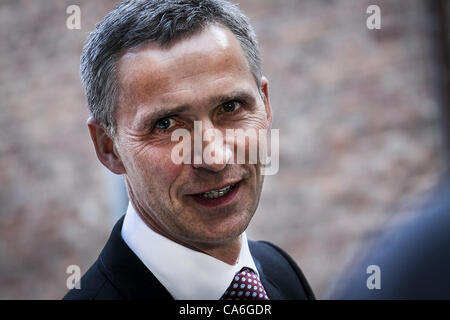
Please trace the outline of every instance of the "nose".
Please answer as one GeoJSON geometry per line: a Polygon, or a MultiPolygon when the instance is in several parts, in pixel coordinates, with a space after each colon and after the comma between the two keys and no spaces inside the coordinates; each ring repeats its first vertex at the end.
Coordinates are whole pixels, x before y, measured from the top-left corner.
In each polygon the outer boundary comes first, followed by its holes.
{"type": "Polygon", "coordinates": [[[193,147],[194,149],[192,153],[194,158],[192,162],[193,169],[203,169],[214,172],[220,172],[227,166],[232,158],[232,151],[230,146],[226,143],[222,131],[214,127],[213,123],[209,120],[204,120],[200,121],[195,121],[194,126],[194,140],[193,147]]]}

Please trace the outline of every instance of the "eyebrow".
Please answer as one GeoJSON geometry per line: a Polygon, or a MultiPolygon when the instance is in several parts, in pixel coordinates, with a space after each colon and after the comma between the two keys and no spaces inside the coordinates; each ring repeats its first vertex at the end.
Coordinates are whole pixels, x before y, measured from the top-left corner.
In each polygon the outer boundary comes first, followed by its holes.
{"type": "Polygon", "coordinates": [[[256,100],[254,96],[248,92],[239,90],[240,91],[234,91],[229,94],[216,96],[210,99],[208,103],[218,105],[234,100],[240,100],[248,103],[251,104],[255,103],[256,100]]]}
{"type": "MultiPolygon", "coordinates": [[[[186,111],[190,109],[194,109],[192,105],[187,104],[168,109],[164,107],[156,107],[150,112],[143,115],[140,119],[138,123],[138,128],[143,128],[143,127],[151,124],[155,121],[175,115],[186,111]]],[[[228,94],[215,96],[208,100],[208,104],[216,106],[228,102],[228,101],[239,100],[248,104],[253,104],[257,101],[254,96],[246,91],[238,90],[239,91],[234,91],[228,94]]]]}
{"type": "Polygon", "coordinates": [[[143,128],[153,123],[154,121],[172,116],[176,114],[184,112],[188,109],[189,109],[189,106],[178,106],[173,108],[169,109],[162,107],[156,107],[154,111],[153,109],[151,112],[145,114],[141,117],[140,118],[138,124],[138,128],[143,128]]]}

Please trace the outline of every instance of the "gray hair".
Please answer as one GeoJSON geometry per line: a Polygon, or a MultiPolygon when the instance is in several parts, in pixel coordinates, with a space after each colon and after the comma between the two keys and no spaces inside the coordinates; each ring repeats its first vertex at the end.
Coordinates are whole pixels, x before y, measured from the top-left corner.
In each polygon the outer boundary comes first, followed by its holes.
{"type": "Polygon", "coordinates": [[[246,57],[251,71],[259,88],[261,87],[261,58],[256,36],[247,18],[237,6],[225,0],[126,0],[121,3],[98,23],[95,30],[90,34],[83,49],[80,68],[82,82],[87,96],[88,106],[92,116],[106,128],[109,134],[113,137],[116,129],[115,112],[118,92],[117,77],[117,61],[123,51],[148,42],[154,42],[162,47],[166,46],[200,31],[210,24],[220,24],[229,29],[239,41],[246,57]]]}

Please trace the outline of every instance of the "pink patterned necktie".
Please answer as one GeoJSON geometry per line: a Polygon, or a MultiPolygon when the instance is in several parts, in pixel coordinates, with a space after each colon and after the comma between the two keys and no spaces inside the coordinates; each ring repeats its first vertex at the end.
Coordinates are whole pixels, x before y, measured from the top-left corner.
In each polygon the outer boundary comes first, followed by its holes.
{"type": "Polygon", "coordinates": [[[244,268],[236,274],[233,280],[230,285],[221,298],[221,300],[269,300],[266,292],[256,273],[252,270],[248,268],[244,268]]]}

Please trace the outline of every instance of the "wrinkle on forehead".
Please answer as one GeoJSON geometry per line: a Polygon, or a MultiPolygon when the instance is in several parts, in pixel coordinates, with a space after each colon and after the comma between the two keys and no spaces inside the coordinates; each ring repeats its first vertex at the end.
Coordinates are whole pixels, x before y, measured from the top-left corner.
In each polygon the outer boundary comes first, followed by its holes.
{"type": "Polygon", "coordinates": [[[179,51],[183,52],[186,48],[186,40],[194,39],[195,41],[199,42],[203,39],[208,40],[203,42],[202,49],[208,49],[210,46],[212,50],[216,50],[218,45],[225,48],[231,45],[233,40],[239,43],[232,32],[226,27],[220,24],[210,24],[204,28],[167,46],[161,46],[157,43],[153,42],[145,42],[132,48],[127,49],[119,58],[128,57],[132,57],[147,49],[155,49],[166,52],[171,51],[179,51]]]}
{"type": "Polygon", "coordinates": [[[231,66],[243,73],[247,72],[251,76],[251,71],[239,42],[231,31],[220,25],[210,25],[200,32],[186,39],[179,41],[167,48],[163,48],[154,43],[147,43],[126,52],[119,60],[118,68],[119,80],[119,103],[129,103],[133,104],[146,98],[142,95],[149,95],[164,91],[169,87],[176,86],[181,80],[207,73],[213,69],[218,72],[222,71],[229,72],[231,66]],[[126,98],[121,94],[126,92],[126,98]]]}

